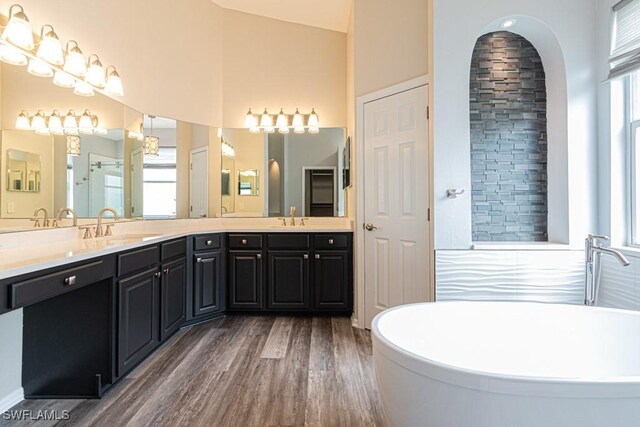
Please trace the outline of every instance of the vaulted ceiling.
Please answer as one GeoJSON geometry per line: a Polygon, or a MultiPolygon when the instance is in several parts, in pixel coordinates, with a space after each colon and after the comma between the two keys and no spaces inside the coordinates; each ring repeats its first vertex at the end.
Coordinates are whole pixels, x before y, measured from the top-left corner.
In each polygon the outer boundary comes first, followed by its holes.
{"type": "Polygon", "coordinates": [[[289,22],[296,23],[342,32],[346,32],[350,15],[352,0],[212,0],[217,4],[224,8],[267,17],[289,22]]]}

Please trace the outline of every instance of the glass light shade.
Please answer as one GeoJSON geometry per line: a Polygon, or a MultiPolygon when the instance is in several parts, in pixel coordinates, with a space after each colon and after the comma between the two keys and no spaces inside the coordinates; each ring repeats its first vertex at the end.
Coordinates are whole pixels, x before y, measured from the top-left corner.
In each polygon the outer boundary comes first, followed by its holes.
{"type": "Polygon", "coordinates": [[[28,115],[25,111],[22,111],[18,116],[16,120],[16,129],[21,130],[27,130],[31,129],[31,126],[28,115]]]}
{"type": "Polygon", "coordinates": [[[260,127],[266,128],[267,127],[273,127],[273,121],[272,117],[268,113],[266,108],[265,110],[261,116],[260,121],[260,127]]]}
{"type": "Polygon", "coordinates": [[[288,126],[288,120],[282,109],[281,110],[277,117],[276,122],[276,127],[281,128],[289,127],[288,126]]]}
{"type": "Polygon", "coordinates": [[[297,134],[304,134],[305,132],[305,128],[303,127],[294,127],[294,133],[297,134]]]}
{"type": "Polygon", "coordinates": [[[288,134],[290,131],[288,127],[289,126],[283,126],[285,127],[280,127],[278,128],[278,132],[281,134],[288,134]]]}
{"type": "Polygon", "coordinates": [[[77,120],[73,111],[69,111],[69,112],[65,117],[63,122],[63,126],[66,133],[71,134],[77,134],[78,130],[78,125],[77,120]]]}
{"type": "Polygon", "coordinates": [[[64,54],[62,45],[56,33],[52,30],[43,35],[37,51],[36,56],[42,60],[55,65],[62,66],[64,63],[64,54]]]}
{"type": "Polygon", "coordinates": [[[249,110],[245,117],[244,126],[249,129],[253,128],[253,127],[257,126],[257,120],[250,108],[249,110]]]}
{"type": "Polygon", "coordinates": [[[67,138],[67,155],[72,156],[79,156],[80,154],[80,137],[76,135],[68,135],[67,138]]]}
{"type": "Polygon", "coordinates": [[[264,128],[265,133],[266,133],[270,134],[275,132],[275,128],[272,126],[268,126],[264,128]]]}
{"type": "Polygon", "coordinates": [[[19,50],[12,46],[6,45],[2,44],[4,45],[0,45],[0,60],[6,63],[13,65],[22,66],[27,64],[27,60],[26,56],[22,54],[19,50]]]}
{"type": "Polygon", "coordinates": [[[223,137],[223,130],[222,128],[218,128],[217,131],[217,138],[222,139],[223,137]]]}
{"type": "Polygon", "coordinates": [[[144,144],[144,154],[147,155],[151,155],[158,156],[159,154],[159,138],[156,136],[148,136],[144,138],[145,143],[144,144]]]}
{"type": "MultiPolygon", "coordinates": [[[[304,121],[302,115],[300,114],[298,109],[296,109],[296,111],[293,117],[292,124],[294,128],[304,128],[304,121]]],[[[295,129],[294,130],[295,133],[299,133],[301,132],[296,132],[295,129]]],[[[302,134],[305,131],[303,130],[302,134]]]]}
{"type": "Polygon", "coordinates": [[[76,81],[75,85],[74,86],[74,94],[81,96],[94,96],[95,93],[93,88],[87,83],[83,81],[76,81]]]}
{"type": "Polygon", "coordinates": [[[106,83],[105,90],[109,95],[116,96],[124,96],[123,85],[120,77],[117,72],[113,71],[107,79],[106,83]]]}
{"type": "Polygon", "coordinates": [[[50,130],[46,127],[45,128],[37,129],[35,131],[36,134],[46,136],[51,134],[50,130]]]}
{"type": "Polygon", "coordinates": [[[254,126],[250,128],[249,127],[249,132],[253,134],[258,134],[260,132],[260,128],[258,126],[254,126]]]}
{"type": "Polygon", "coordinates": [[[312,134],[318,134],[319,132],[319,128],[317,127],[309,127],[308,130],[309,133],[312,134]]]}
{"type": "Polygon", "coordinates": [[[79,122],[78,127],[79,132],[85,134],[92,134],[93,132],[93,122],[92,118],[89,113],[87,109],[80,118],[79,122]]]}
{"type": "Polygon", "coordinates": [[[235,149],[230,145],[224,142],[223,142],[221,147],[223,156],[230,157],[235,157],[235,149]]]}
{"type": "Polygon", "coordinates": [[[48,131],[44,115],[42,111],[38,111],[34,117],[32,119],[31,123],[31,127],[36,130],[36,132],[40,131],[42,133],[43,129],[47,129],[48,131]]]}
{"type": "Polygon", "coordinates": [[[64,134],[64,130],[62,124],[59,114],[55,111],[54,111],[49,118],[48,128],[49,128],[50,133],[56,135],[60,135],[64,134]]]}
{"type": "Polygon", "coordinates": [[[103,65],[96,56],[96,59],[92,61],[87,71],[86,78],[85,77],[86,82],[100,88],[105,88],[106,83],[105,78],[105,71],[103,65]]]}
{"type": "Polygon", "coordinates": [[[69,49],[67,56],[63,69],[64,71],[77,77],[83,78],[86,76],[87,70],[84,57],[81,50],[75,45],[70,51],[69,49]]]}
{"type": "Polygon", "coordinates": [[[97,135],[107,135],[108,131],[106,130],[108,129],[97,127],[93,129],[93,133],[97,135]]]}
{"type": "Polygon", "coordinates": [[[35,58],[36,59],[30,59],[28,65],[27,71],[31,74],[40,77],[53,77],[54,73],[53,69],[45,62],[39,59],[35,58]]]}
{"type": "Polygon", "coordinates": [[[12,5],[10,11],[10,16],[9,21],[1,36],[2,39],[10,42],[16,46],[26,50],[32,50],[35,46],[31,25],[21,6],[17,5],[12,5]],[[17,7],[20,9],[18,12],[12,13],[13,7],[17,7]]]}
{"type": "Polygon", "coordinates": [[[313,108],[312,111],[308,119],[308,127],[313,128],[318,128],[319,126],[319,119],[317,115],[314,110],[313,108]]]}
{"type": "Polygon", "coordinates": [[[76,80],[70,75],[62,71],[56,71],[54,76],[53,83],[59,87],[70,88],[74,88],[76,80]]]}

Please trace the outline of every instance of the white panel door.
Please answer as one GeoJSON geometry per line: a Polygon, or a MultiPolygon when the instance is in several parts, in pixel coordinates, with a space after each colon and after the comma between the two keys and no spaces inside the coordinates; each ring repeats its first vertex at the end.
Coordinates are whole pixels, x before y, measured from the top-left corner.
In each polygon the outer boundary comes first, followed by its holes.
{"type": "Polygon", "coordinates": [[[143,217],[143,194],[144,178],[143,174],[144,156],[141,148],[131,152],[131,217],[143,217]]]}
{"type": "Polygon", "coordinates": [[[208,213],[208,148],[199,149],[191,151],[190,159],[191,163],[190,178],[190,217],[193,218],[207,217],[208,213]]]}
{"type": "Polygon", "coordinates": [[[373,317],[384,309],[403,304],[429,300],[429,234],[428,215],[429,185],[428,156],[427,85],[367,103],[364,107],[364,144],[365,240],[365,266],[364,270],[365,290],[365,327],[370,328],[373,317]]]}

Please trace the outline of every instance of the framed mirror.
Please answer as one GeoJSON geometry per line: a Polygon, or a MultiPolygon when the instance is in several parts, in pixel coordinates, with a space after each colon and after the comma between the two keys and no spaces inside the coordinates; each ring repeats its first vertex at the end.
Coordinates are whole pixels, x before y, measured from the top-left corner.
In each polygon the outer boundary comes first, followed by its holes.
{"type": "Polygon", "coordinates": [[[238,190],[237,194],[240,196],[259,196],[259,170],[255,169],[243,169],[238,171],[238,190]]]}
{"type": "Polygon", "coordinates": [[[12,149],[7,150],[7,191],[39,193],[41,188],[41,166],[40,157],[38,154],[12,149]]]}

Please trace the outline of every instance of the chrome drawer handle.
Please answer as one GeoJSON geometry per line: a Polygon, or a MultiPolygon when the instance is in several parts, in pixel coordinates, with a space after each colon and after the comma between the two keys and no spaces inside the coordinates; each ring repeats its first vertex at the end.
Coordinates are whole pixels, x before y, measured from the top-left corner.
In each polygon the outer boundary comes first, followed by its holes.
{"type": "Polygon", "coordinates": [[[211,245],[212,244],[212,240],[207,240],[206,243],[206,245],[211,245]]]}
{"type": "Polygon", "coordinates": [[[64,279],[65,286],[66,285],[71,286],[76,284],[76,276],[71,276],[64,279]]]}
{"type": "Polygon", "coordinates": [[[315,259],[320,259],[320,255],[319,254],[315,254],[315,259]]]}
{"type": "Polygon", "coordinates": [[[242,239],[241,243],[244,245],[248,244],[247,243],[247,240],[246,239],[242,239]]]}
{"type": "Polygon", "coordinates": [[[304,254],[303,258],[306,259],[310,258],[309,257],[309,255],[308,254],[304,254]]]}
{"type": "Polygon", "coordinates": [[[328,242],[331,246],[332,245],[334,244],[334,239],[329,239],[328,242]]]}

